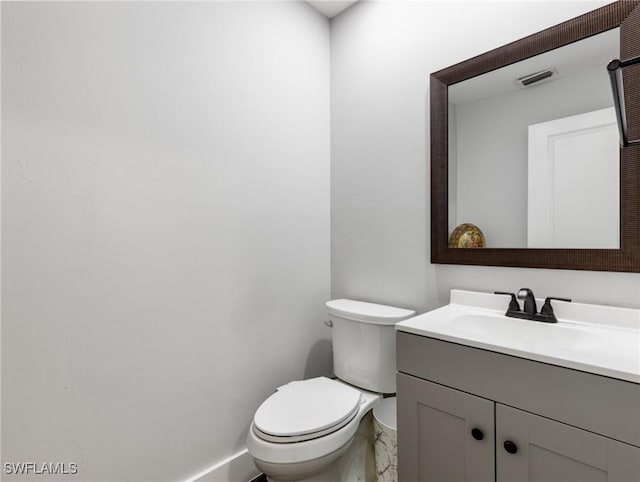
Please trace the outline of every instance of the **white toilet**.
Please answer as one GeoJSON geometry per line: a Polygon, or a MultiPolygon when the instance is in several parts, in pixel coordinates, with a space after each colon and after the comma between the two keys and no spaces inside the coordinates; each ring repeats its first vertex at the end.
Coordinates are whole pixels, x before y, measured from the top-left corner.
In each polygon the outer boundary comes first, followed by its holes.
{"type": "Polygon", "coordinates": [[[415,311],[369,303],[342,299],[327,302],[326,306],[333,329],[333,352],[335,380],[322,377],[289,383],[277,389],[256,411],[247,439],[247,447],[256,465],[272,482],[299,480],[319,482],[342,482],[371,479],[369,472],[363,465],[366,461],[357,454],[374,450],[367,434],[371,432],[371,416],[367,414],[382,400],[383,394],[394,394],[396,389],[395,334],[394,324],[414,315],[415,311]]]}

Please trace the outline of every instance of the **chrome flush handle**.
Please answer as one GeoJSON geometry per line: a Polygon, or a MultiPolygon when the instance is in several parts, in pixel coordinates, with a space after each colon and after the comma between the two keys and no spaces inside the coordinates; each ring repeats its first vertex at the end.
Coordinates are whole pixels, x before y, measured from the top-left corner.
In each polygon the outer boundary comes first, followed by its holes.
{"type": "Polygon", "coordinates": [[[328,320],[323,323],[330,328],[333,328],[333,322],[330,320],[328,320]]]}

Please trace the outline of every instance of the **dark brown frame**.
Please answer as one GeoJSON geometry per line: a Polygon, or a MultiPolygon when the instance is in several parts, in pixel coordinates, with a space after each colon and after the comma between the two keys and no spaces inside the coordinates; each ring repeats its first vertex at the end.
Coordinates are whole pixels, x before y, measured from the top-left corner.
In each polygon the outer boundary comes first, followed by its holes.
{"type": "MultiPolygon", "coordinates": [[[[431,138],[431,262],[438,264],[453,264],[630,272],[640,272],[640,146],[620,148],[620,249],[554,249],[496,248],[474,249],[448,248],[448,86],[611,29],[620,27],[621,61],[640,54],[640,0],[623,0],[605,6],[517,41],[431,74],[430,86],[431,138]]],[[[625,75],[626,105],[632,109],[640,104],[640,69],[625,75]]],[[[629,113],[630,130],[640,128],[640,118],[629,113]]]]}

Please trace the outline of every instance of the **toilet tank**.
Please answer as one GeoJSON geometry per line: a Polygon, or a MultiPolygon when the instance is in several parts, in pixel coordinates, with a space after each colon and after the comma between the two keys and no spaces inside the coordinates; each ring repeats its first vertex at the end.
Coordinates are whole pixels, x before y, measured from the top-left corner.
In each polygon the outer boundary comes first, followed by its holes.
{"type": "Polygon", "coordinates": [[[395,323],[414,316],[415,311],[365,302],[343,299],[326,302],[329,318],[333,325],[332,335],[334,372],[337,377],[351,384],[367,390],[379,393],[396,393],[396,360],[395,323]]]}

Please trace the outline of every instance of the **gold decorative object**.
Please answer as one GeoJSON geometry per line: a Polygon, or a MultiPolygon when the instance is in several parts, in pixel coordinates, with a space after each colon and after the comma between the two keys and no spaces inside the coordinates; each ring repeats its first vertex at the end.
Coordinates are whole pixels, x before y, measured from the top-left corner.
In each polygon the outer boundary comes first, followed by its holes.
{"type": "Polygon", "coordinates": [[[450,236],[448,246],[450,248],[486,248],[486,240],[481,230],[476,225],[469,223],[464,223],[456,227],[450,236]]]}

